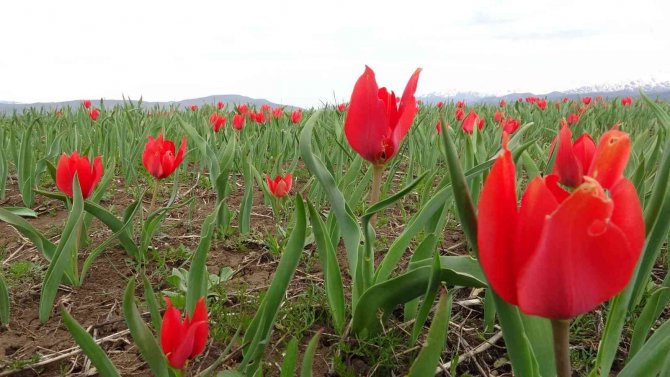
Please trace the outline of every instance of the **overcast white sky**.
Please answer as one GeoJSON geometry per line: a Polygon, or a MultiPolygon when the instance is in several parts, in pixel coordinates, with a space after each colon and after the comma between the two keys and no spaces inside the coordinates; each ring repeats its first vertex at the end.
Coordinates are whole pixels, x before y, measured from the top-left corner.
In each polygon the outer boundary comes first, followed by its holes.
{"type": "Polygon", "coordinates": [[[376,72],[378,83],[400,93],[415,67],[423,67],[417,94],[458,90],[503,94],[514,90],[540,93],[588,85],[638,79],[670,80],[670,2],[666,0],[608,1],[535,1],[509,0],[408,2],[348,0],[328,2],[315,0],[233,1],[31,1],[5,0],[0,6],[0,100],[26,102],[129,97],[155,101],[184,99],[217,94],[239,94],[302,107],[349,99],[354,82],[368,63],[376,72]]]}

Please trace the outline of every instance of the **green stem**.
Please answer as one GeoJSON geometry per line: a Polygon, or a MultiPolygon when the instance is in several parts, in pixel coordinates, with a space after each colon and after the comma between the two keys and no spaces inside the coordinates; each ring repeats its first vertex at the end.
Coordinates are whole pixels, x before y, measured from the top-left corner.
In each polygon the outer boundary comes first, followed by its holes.
{"type": "MultiPolygon", "coordinates": [[[[384,170],[384,165],[373,165],[373,179],[371,189],[369,193],[369,205],[372,205],[378,202],[380,197],[381,186],[382,178],[384,170]]],[[[378,214],[374,214],[370,219],[370,223],[373,227],[376,225],[377,215],[378,214]]]]}
{"type": "Polygon", "coordinates": [[[157,178],[154,183],[154,187],[153,189],[152,196],[151,200],[150,205],[147,216],[148,216],[152,213],[154,209],[155,203],[158,194],[158,190],[159,182],[157,178]]]}
{"type": "Polygon", "coordinates": [[[569,346],[569,330],[570,320],[551,319],[552,324],[555,360],[556,364],[557,377],[571,377],[570,353],[569,346]]]}

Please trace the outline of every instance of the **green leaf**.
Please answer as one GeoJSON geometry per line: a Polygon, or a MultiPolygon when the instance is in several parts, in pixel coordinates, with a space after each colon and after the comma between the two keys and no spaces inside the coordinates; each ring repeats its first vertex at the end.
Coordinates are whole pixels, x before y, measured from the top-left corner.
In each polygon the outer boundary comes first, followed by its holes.
{"type": "Polygon", "coordinates": [[[208,292],[208,284],[209,274],[206,267],[207,257],[210,247],[214,224],[217,210],[215,209],[203,222],[198,248],[194,254],[188,276],[188,289],[186,295],[186,312],[192,315],[198,300],[202,297],[206,297],[208,292]]]}
{"type": "Polygon", "coordinates": [[[289,284],[293,277],[303,251],[306,228],[306,221],[304,204],[300,195],[296,195],[296,223],[290,236],[285,250],[280,260],[274,277],[245,335],[243,343],[247,345],[243,352],[244,356],[239,368],[248,375],[253,375],[259,368],[262,355],[271,335],[272,327],[289,284]]]}
{"type": "Polygon", "coordinates": [[[298,343],[297,339],[294,336],[289,343],[286,349],[284,356],[284,360],[282,364],[281,370],[280,377],[292,377],[296,368],[297,363],[298,343]]]}
{"type": "Polygon", "coordinates": [[[167,361],[157,341],[146,324],[143,320],[135,302],[134,292],[135,288],[135,283],[132,278],[128,284],[125,291],[122,304],[125,319],[132,337],[138,348],[143,358],[149,366],[155,377],[168,377],[168,372],[167,361]]]}
{"type": "Polygon", "coordinates": [[[46,273],[41,290],[39,309],[39,318],[41,323],[45,323],[49,318],[54,301],[60,284],[65,271],[73,267],[72,262],[72,255],[76,256],[76,251],[82,227],[84,202],[79,184],[78,178],[75,173],[73,180],[73,204],[69,215],[52,259],[46,273]]]}
{"type": "Polygon", "coordinates": [[[42,253],[47,260],[52,261],[57,246],[45,237],[36,229],[32,225],[22,218],[4,208],[0,208],[0,221],[3,221],[13,227],[32,242],[35,247],[42,253]]]}
{"type": "Polygon", "coordinates": [[[451,311],[453,296],[450,291],[450,294],[442,293],[438,302],[436,312],[429,330],[427,340],[411,367],[408,376],[413,377],[422,377],[435,375],[436,366],[439,362],[440,356],[445,346],[446,338],[451,311]]]}
{"type": "Polygon", "coordinates": [[[4,207],[4,209],[8,211],[17,216],[24,217],[36,218],[39,216],[36,212],[29,208],[21,207],[4,207]]]}
{"type": "Polygon", "coordinates": [[[145,300],[150,313],[153,327],[157,334],[160,334],[161,329],[162,319],[160,313],[160,307],[157,300],[154,292],[150,282],[147,278],[143,270],[142,273],[142,278],[144,293],[145,300]]]}
{"type": "Polygon", "coordinates": [[[8,289],[5,280],[0,270],[0,324],[5,325],[9,325],[10,309],[10,305],[8,289]]]}
{"type": "Polygon", "coordinates": [[[628,355],[628,360],[635,356],[643,346],[652,327],[670,301],[670,287],[662,287],[654,292],[647,300],[647,302],[639,316],[635,324],[628,355]]]}
{"type": "Polygon", "coordinates": [[[663,367],[670,354],[670,320],[666,320],[664,324],[659,327],[644,345],[619,373],[618,377],[633,377],[656,376],[663,367]]]}
{"type": "Polygon", "coordinates": [[[85,329],[62,307],[61,310],[63,321],[73,338],[93,364],[101,377],[120,377],[120,374],[106,354],[85,329]]]}
{"type": "Polygon", "coordinates": [[[312,367],[314,362],[314,358],[316,350],[321,333],[319,330],[310,341],[305,351],[302,363],[301,371],[300,376],[303,377],[312,377],[312,367]]]}
{"type": "Polygon", "coordinates": [[[35,166],[33,162],[33,155],[35,151],[32,145],[32,132],[35,122],[33,121],[24,133],[21,141],[19,159],[17,169],[17,174],[19,182],[19,190],[21,194],[23,202],[27,207],[32,207],[34,204],[34,194],[33,189],[34,184],[35,166]]]}

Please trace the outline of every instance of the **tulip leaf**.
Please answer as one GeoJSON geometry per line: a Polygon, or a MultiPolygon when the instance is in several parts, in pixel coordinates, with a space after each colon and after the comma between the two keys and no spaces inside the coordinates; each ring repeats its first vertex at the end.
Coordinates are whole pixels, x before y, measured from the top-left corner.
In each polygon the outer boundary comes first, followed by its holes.
{"type": "Polygon", "coordinates": [[[433,248],[434,260],[429,281],[426,288],[426,291],[423,297],[422,303],[417,315],[412,329],[411,338],[411,344],[415,344],[422,329],[428,317],[431,308],[436,296],[437,296],[439,286],[440,270],[441,265],[439,255],[435,247],[433,248]]]}
{"type": "Polygon", "coordinates": [[[27,207],[32,207],[34,203],[34,192],[33,192],[35,172],[35,165],[33,162],[33,158],[35,151],[32,144],[32,140],[33,128],[38,118],[32,122],[23,134],[20,146],[19,159],[17,166],[17,173],[19,184],[19,190],[21,194],[23,202],[27,207]]]}
{"type": "Polygon", "coordinates": [[[64,323],[75,341],[82,349],[85,355],[89,358],[101,377],[121,377],[118,371],[107,355],[86,330],[78,323],[63,306],[61,309],[61,314],[64,323]]]}
{"type": "Polygon", "coordinates": [[[635,355],[634,357],[630,359],[618,375],[620,377],[631,377],[656,376],[664,366],[670,354],[670,320],[666,320],[654,333],[635,355]]]}
{"type": "Polygon", "coordinates": [[[317,348],[321,332],[319,331],[313,336],[308,345],[303,356],[302,366],[301,368],[300,377],[312,377],[312,365],[313,367],[315,353],[317,348]]]}
{"type": "Polygon", "coordinates": [[[148,280],[144,271],[142,271],[141,275],[142,277],[143,289],[145,300],[151,316],[152,324],[156,333],[160,334],[162,322],[162,319],[160,313],[160,307],[157,300],[150,281],[148,280]]]}
{"type": "Polygon", "coordinates": [[[10,316],[10,302],[9,297],[8,288],[4,279],[2,272],[0,270],[0,325],[8,325],[10,316]]]}
{"type": "Polygon", "coordinates": [[[419,377],[435,375],[436,371],[435,367],[438,363],[442,352],[445,346],[451,311],[453,298],[453,293],[446,294],[443,291],[437,304],[437,308],[429,330],[427,339],[419,354],[413,363],[408,374],[409,377],[419,377]]]}
{"type": "Polygon", "coordinates": [[[250,222],[253,203],[253,188],[254,176],[251,170],[251,162],[249,158],[243,163],[244,191],[243,199],[240,204],[239,232],[243,235],[250,233],[251,227],[250,222]]]}
{"type": "MultiPolygon", "coordinates": [[[[323,110],[317,111],[309,118],[300,134],[300,145],[301,155],[307,168],[317,178],[328,197],[332,208],[337,218],[337,223],[340,228],[340,233],[344,239],[350,275],[355,278],[357,261],[358,249],[361,236],[361,231],[352,214],[351,210],[348,206],[341,191],[338,188],[335,180],[332,175],[317,156],[313,154],[311,145],[312,139],[312,131],[317,122],[322,116],[323,110]]],[[[338,240],[332,240],[334,243],[338,240]]]]}
{"type": "Polygon", "coordinates": [[[284,360],[282,364],[281,369],[280,377],[292,377],[297,366],[298,342],[294,336],[289,343],[284,354],[284,360]]]}
{"type": "Polygon", "coordinates": [[[247,345],[243,352],[243,359],[238,369],[248,375],[253,375],[259,368],[262,356],[271,334],[272,329],[288,286],[293,277],[303,251],[306,229],[306,220],[304,204],[300,195],[296,195],[296,223],[277,267],[274,278],[246,332],[243,343],[247,345]]]}
{"type": "MultiPolygon", "coordinates": [[[[628,360],[635,356],[643,346],[652,327],[670,301],[670,287],[662,287],[654,292],[647,300],[647,301],[635,324],[630,344],[628,356],[628,360]]],[[[666,281],[670,278],[667,274],[666,281]]]]}
{"type": "Polygon", "coordinates": [[[39,307],[39,318],[41,323],[45,323],[49,318],[58,289],[65,271],[74,266],[72,261],[76,262],[76,258],[78,243],[83,222],[83,210],[84,202],[76,173],[73,178],[73,204],[64,227],[62,234],[44,278],[41,291],[39,307]]]}
{"type": "Polygon", "coordinates": [[[207,256],[210,248],[214,225],[216,218],[217,209],[203,220],[203,223],[200,236],[200,241],[197,249],[193,256],[188,276],[188,286],[186,294],[186,305],[185,310],[191,317],[198,301],[202,297],[206,297],[208,293],[208,284],[209,274],[206,267],[207,256]]]}
{"type": "Polygon", "coordinates": [[[0,221],[3,221],[13,227],[25,237],[30,240],[33,244],[44,256],[47,260],[52,261],[57,246],[45,237],[36,229],[32,225],[22,218],[6,208],[0,208],[0,221]]]}
{"type": "Polygon", "coordinates": [[[310,217],[310,221],[314,235],[320,260],[324,274],[326,296],[333,319],[335,329],[340,333],[344,330],[345,320],[345,302],[342,278],[335,250],[328,234],[325,230],[325,226],[319,214],[309,200],[307,201],[310,217]]]}
{"type": "Polygon", "coordinates": [[[138,348],[143,358],[149,366],[155,377],[168,377],[168,372],[167,361],[156,339],[142,318],[141,314],[136,306],[134,294],[135,286],[135,282],[132,278],[126,287],[122,303],[124,316],[132,337],[138,348]]]}

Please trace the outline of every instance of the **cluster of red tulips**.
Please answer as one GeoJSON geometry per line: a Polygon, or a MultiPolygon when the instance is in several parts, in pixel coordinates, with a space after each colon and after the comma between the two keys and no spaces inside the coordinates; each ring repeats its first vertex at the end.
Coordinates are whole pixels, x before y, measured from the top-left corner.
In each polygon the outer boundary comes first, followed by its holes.
{"type": "Polygon", "coordinates": [[[95,121],[99,118],[100,112],[98,108],[92,107],[92,104],[90,100],[83,100],[82,103],[83,107],[88,110],[88,113],[91,120],[95,121]]]}

